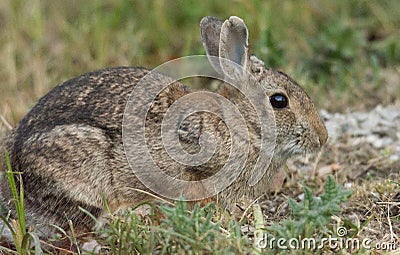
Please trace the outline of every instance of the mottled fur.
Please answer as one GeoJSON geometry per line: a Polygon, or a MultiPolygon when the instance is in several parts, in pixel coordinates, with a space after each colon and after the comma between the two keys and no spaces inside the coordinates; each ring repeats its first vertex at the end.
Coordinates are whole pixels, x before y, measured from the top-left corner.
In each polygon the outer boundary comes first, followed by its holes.
{"type": "MultiPolygon", "coordinates": [[[[99,219],[105,213],[103,199],[105,199],[112,211],[139,203],[148,197],[135,189],[148,190],[145,186],[137,179],[127,161],[122,142],[122,121],[126,103],[137,82],[150,71],[144,68],[118,67],[88,73],[68,81],[56,87],[43,97],[18,125],[5,140],[5,146],[8,150],[14,171],[21,172],[24,186],[26,214],[28,225],[33,225],[46,236],[54,232],[48,224],[55,224],[68,230],[67,218],[71,220],[78,229],[91,230],[96,224],[79,207],[84,208],[99,219]]],[[[256,198],[267,190],[270,179],[290,155],[317,151],[325,142],[327,138],[326,130],[312,102],[305,92],[290,78],[285,74],[265,68],[259,58],[247,56],[247,29],[240,19],[232,17],[224,23],[217,19],[208,17],[203,19],[201,26],[204,45],[209,56],[218,56],[227,57],[240,64],[254,75],[265,92],[265,103],[268,104],[268,98],[277,92],[286,95],[289,100],[288,108],[274,110],[277,130],[277,145],[273,159],[262,179],[254,186],[250,187],[247,183],[253,166],[259,154],[260,128],[254,109],[244,95],[234,88],[227,86],[221,88],[220,93],[237,105],[247,122],[251,144],[245,168],[241,175],[225,190],[218,196],[224,205],[228,206],[243,197],[256,198]],[[234,59],[237,52],[242,52],[241,61],[234,59]],[[229,48],[235,46],[233,56],[229,48]]],[[[227,127],[218,117],[209,113],[199,113],[192,115],[181,123],[179,133],[182,146],[190,153],[196,153],[200,148],[198,138],[205,132],[213,133],[217,140],[217,148],[211,160],[204,165],[190,167],[180,164],[169,158],[162,145],[161,134],[161,124],[164,114],[174,101],[192,91],[180,83],[174,83],[159,94],[152,106],[146,120],[146,135],[150,152],[161,169],[170,175],[187,180],[200,180],[210,176],[219,170],[227,160],[231,141],[227,127]]],[[[1,200],[14,214],[12,196],[6,178],[2,178],[0,184],[1,200]]],[[[213,62],[213,66],[227,75],[231,70],[222,63],[213,62]]],[[[168,77],[155,73],[152,78],[156,81],[167,81],[168,77]]],[[[188,193],[203,192],[201,187],[194,186],[188,193]]],[[[215,107],[214,111],[224,114],[223,109],[215,107]]],[[[137,162],[134,167],[140,167],[142,162],[137,162]]]]}

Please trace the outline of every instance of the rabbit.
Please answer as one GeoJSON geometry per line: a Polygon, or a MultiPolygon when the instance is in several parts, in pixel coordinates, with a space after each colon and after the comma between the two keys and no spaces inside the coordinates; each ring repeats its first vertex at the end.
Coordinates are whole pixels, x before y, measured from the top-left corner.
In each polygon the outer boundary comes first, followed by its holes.
{"type": "MultiPolygon", "coordinates": [[[[42,98],[20,122],[5,139],[4,146],[8,151],[14,172],[22,172],[14,177],[17,184],[23,181],[27,226],[34,226],[35,231],[42,238],[48,238],[57,231],[52,225],[56,225],[64,229],[69,229],[68,220],[72,221],[75,231],[92,231],[107,214],[105,203],[112,212],[135,205],[152,197],[152,192],[134,173],[146,166],[139,158],[129,164],[123,141],[123,124],[135,121],[135,116],[124,118],[124,110],[133,89],[152,70],[141,67],[114,67],[87,73],[58,85],[42,98]],[[86,213],[98,218],[98,222],[86,213]]],[[[317,152],[327,142],[327,131],[311,99],[295,81],[284,73],[265,67],[263,62],[255,56],[248,54],[248,30],[243,20],[235,15],[224,21],[213,17],[204,17],[200,23],[202,41],[211,64],[217,71],[232,80],[241,79],[242,86],[259,86],[262,92],[260,96],[266,106],[271,107],[276,124],[276,143],[270,164],[261,165],[265,172],[255,185],[249,185],[249,179],[260,152],[261,127],[254,107],[236,87],[223,83],[217,91],[218,95],[231,100],[245,118],[250,142],[248,153],[244,153],[245,164],[241,173],[222,191],[212,197],[227,208],[244,197],[255,199],[266,192],[272,178],[290,156],[317,152]],[[258,83],[245,81],[248,77],[223,59],[231,61],[254,77],[258,83]]],[[[201,165],[185,165],[171,159],[163,147],[161,135],[163,117],[174,102],[194,92],[181,82],[173,82],[156,96],[146,116],[146,132],[147,146],[159,168],[169,175],[188,181],[200,181],[215,174],[222,168],[229,158],[229,148],[233,142],[224,123],[219,117],[208,112],[198,112],[181,121],[178,130],[180,143],[187,152],[193,154],[201,150],[200,136],[206,132],[213,133],[216,143],[215,151],[210,160],[201,165]]],[[[11,212],[11,218],[17,217],[13,207],[13,197],[7,180],[3,173],[0,184],[0,200],[11,212]]],[[[152,82],[169,82],[171,78],[161,73],[152,73],[148,86],[152,86],[152,82]]],[[[223,115],[226,109],[215,99],[210,108],[223,115]]],[[[188,195],[204,192],[201,186],[195,185],[184,193],[188,195]]],[[[177,189],[173,185],[160,179],[160,188],[177,189]]],[[[143,103],[140,95],[136,95],[139,104],[143,103]]],[[[198,101],[208,101],[205,97],[198,101]]],[[[237,133],[239,143],[241,138],[237,133]]]]}

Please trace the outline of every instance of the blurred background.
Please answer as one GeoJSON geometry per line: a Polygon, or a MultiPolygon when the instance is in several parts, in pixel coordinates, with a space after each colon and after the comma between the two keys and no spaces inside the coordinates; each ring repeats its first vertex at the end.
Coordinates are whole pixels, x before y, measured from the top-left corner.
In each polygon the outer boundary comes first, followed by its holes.
{"type": "MultiPolygon", "coordinates": [[[[167,0],[143,1],[121,0],[66,1],[56,0],[1,0],[0,5],[0,115],[14,126],[40,98],[54,86],[73,77],[92,70],[113,66],[143,66],[151,68],[171,59],[188,55],[205,54],[200,37],[199,22],[203,16],[213,15],[224,19],[232,15],[243,17],[249,29],[251,52],[263,59],[268,66],[286,72],[304,87],[319,107],[332,112],[342,112],[352,110],[370,110],[378,104],[391,104],[400,98],[400,1],[392,0],[369,1],[365,0],[321,1],[316,0],[304,1],[221,0],[183,1],[167,0]]],[[[4,130],[4,125],[0,124],[0,130],[4,130]]]]}

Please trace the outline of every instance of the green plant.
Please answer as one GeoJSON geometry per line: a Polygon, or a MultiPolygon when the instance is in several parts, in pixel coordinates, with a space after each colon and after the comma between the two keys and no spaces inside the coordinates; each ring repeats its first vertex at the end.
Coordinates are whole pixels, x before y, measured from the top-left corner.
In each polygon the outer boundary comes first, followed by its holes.
{"type": "Polygon", "coordinates": [[[188,247],[195,253],[204,250],[211,251],[215,248],[214,245],[219,232],[220,224],[212,222],[212,218],[214,213],[214,205],[210,204],[205,207],[200,208],[199,204],[196,204],[193,210],[189,212],[187,203],[178,200],[175,207],[161,206],[160,210],[165,216],[159,227],[152,227],[160,233],[163,238],[161,239],[164,243],[165,251],[171,252],[175,249],[181,249],[189,251],[188,247]]]}
{"type": "Polygon", "coordinates": [[[155,207],[149,203],[150,209],[150,214],[146,216],[140,216],[133,211],[125,212],[112,216],[106,227],[101,230],[101,234],[106,239],[100,243],[107,243],[107,250],[109,250],[110,254],[135,254],[133,253],[145,254],[156,249],[156,234],[150,231],[150,226],[156,223],[155,207]]]}
{"type": "Polygon", "coordinates": [[[297,202],[292,199],[289,199],[288,204],[292,211],[292,218],[279,223],[275,224],[268,228],[268,229],[276,239],[282,238],[289,241],[292,238],[310,238],[312,237],[318,239],[325,235],[328,229],[327,225],[331,220],[331,216],[336,214],[341,211],[339,204],[348,200],[352,193],[351,190],[345,190],[342,186],[337,184],[332,176],[328,176],[324,188],[324,193],[319,197],[313,196],[312,190],[309,188],[304,186],[304,200],[300,202],[297,202]]]}
{"type": "Polygon", "coordinates": [[[389,182],[391,182],[399,186],[400,188],[400,182],[397,182],[392,180],[389,182]]]}
{"type": "Polygon", "coordinates": [[[338,84],[338,88],[343,91],[346,87],[344,77],[351,75],[354,70],[353,65],[358,64],[366,44],[366,40],[363,32],[340,20],[336,20],[323,24],[318,34],[306,39],[312,53],[309,57],[304,57],[302,63],[303,71],[307,73],[313,82],[329,85],[332,81],[332,77],[338,84]]]}
{"type": "Polygon", "coordinates": [[[144,254],[152,253],[156,252],[160,254],[192,254],[215,253],[248,253],[252,248],[246,236],[242,235],[241,230],[241,225],[237,222],[233,220],[228,220],[225,227],[221,226],[222,221],[213,203],[202,207],[198,203],[194,206],[193,210],[189,210],[187,202],[181,201],[177,201],[174,206],[161,206],[157,209],[152,207],[148,216],[139,216],[133,212],[123,214],[112,218],[108,226],[101,232],[105,237],[109,252],[112,254],[131,254],[135,253],[144,254]]]}
{"type": "Polygon", "coordinates": [[[385,38],[371,42],[371,46],[369,50],[369,54],[375,56],[376,56],[379,61],[379,64],[383,66],[398,65],[400,62],[400,46],[398,42],[398,37],[393,35],[394,36],[389,36],[385,38]]]}
{"type": "Polygon", "coordinates": [[[1,219],[11,232],[16,250],[18,254],[31,254],[30,247],[32,245],[36,248],[34,249],[35,254],[41,254],[42,251],[39,239],[37,235],[29,229],[27,229],[25,218],[24,205],[24,193],[22,180],[21,173],[17,172],[13,172],[10,162],[9,155],[6,150],[5,153],[7,168],[6,174],[10,187],[13,197],[17,214],[17,219],[11,219],[8,217],[0,216],[1,219]],[[19,187],[18,189],[15,180],[16,174],[19,181],[19,187]],[[30,241],[33,240],[33,245],[30,241]]]}
{"type": "Polygon", "coordinates": [[[259,50],[260,56],[265,62],[266,66],[275,68],[284,66],[286,63],[285,59],[284,50],[283,48],[278,42],[274,36],[273,31],[273,29],[269,28],[262,31],[261,32],[260,38],[258,41],[255,46],[259,50]]]}

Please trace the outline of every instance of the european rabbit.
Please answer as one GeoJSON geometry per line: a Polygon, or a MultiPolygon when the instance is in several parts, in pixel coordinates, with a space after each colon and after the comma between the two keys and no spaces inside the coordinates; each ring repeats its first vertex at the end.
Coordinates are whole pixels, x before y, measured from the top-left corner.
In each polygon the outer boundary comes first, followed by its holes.
{"type": "MultiPolygon", "coordinates": [[[[144,68],[118,67],[88,73],[60,84],[39,100],[37,104],[22,120],[6,139],[5,144],[14,171],[21,172],[24,189],[27,224],[35,226],[36,231],[44,237],[51,235],[55,229],[52,224],[68,229],[67,220],[71,220],[77,230],[91,230],[96,224],[79,206],[98,218],[105,214],[104,199],[112,211],[139,203],[149,196],[137,190],[149,190],[136,176],[132,170],[139,171],[145,166],[139,159],[130,166],[124,148],[122,132],[125,106],[135,85],[151,71],[144,68]]],[[[224,84],[218,92],[235,104],[246,120],[250,143],[249,151],[243,157],[247,160],[242,172],[227,188],[218,195],[220,201],[227,206],[244,197],[255,198],[267,190],[270,179],[289,156],[318,151],[327,139],[327,131],[312,101],[296,82],[283,73],[266,68],[261,60],[248,54],[248,31],[243,21],[237,17],[231,17],[224,22],[212,17],[204,17],[200,24],[203,43],[214,68],[232,79],[242,79],[243,86],[247,85],[243,75],[222,60],[218,61],[211,56],[229,59],[254,76],[263,93],[264,106],[272,107],[276,125],[276,143],[271,163],[258,166],[266,169],[265,173],[254,186],[249,186],[248,181],[260,152],[261,127],[255,109],[238,89],[224,84]]],[[[218,116],[208,113],[196,113],[183,120],[178,127],[180,143],[187,152],[192,154],[201,150],[200,136],[206,132],[213,133],[217,143],[215,151],[210,160],[200,166],[187,166],[171,159],[163,147],[161,135],[163,117],[176,100],[193,92],[181,83],[175,82],[162,91],[154,100],[146,117],[146,134],[148,148],[160,169],[172,176],[188,181],[202,180],[218,172],[228,160],[232,140],[225,124],[218,116]]],[[[12,217],[16,216],[13,206],[12,196],[7,179],[3,177],[1,181],[1,200],[12,212],[12,217]]],[[[155,82],[170,81],[169,77],[155,72],[151,78],[155,82]]],[[[192,190],[182,192],[189,195],[203,192],[200,186],[194,186],[192,190]]],[[[224,114],[225,109],[214,100],[215,111],[224,114]]],[[[160,180],[165,189],[177,188],[160,180]]],[[[124,121],[129,121],[129,116],[124,121]]]]}

